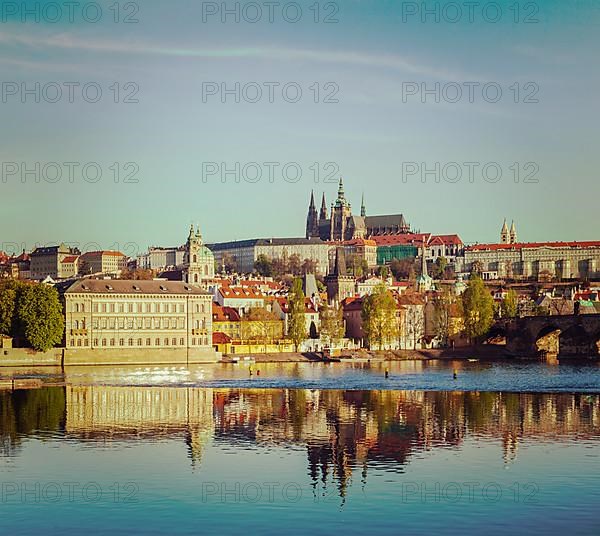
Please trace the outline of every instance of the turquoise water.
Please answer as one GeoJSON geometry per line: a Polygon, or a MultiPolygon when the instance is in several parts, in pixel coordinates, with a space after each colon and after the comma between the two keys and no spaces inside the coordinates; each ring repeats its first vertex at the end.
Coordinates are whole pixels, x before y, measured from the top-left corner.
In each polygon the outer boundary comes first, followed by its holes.
{"type": "Polygon", "coordinates": [[[415,385],[440,379],[437,390],[391,388],[373,369],[338,369],[343,386],[377,381],[378,389],[314,389],[297,385],[335,382],[328,366],[261,365],[261,377],[249,380],[241,369],[223,368],[190,371],[186,380],[180,369],[130,369],[130,378],[141,377],[146,385],[131,385],[109,370],[66,371],[66,386],[0,393],[0,531],[4,534],[241,534],[355,534],[398,533],[415,534],[600,533],[597,509],[600,499],[600,402],[597,366],[539,367],[560,392],[530,393],[477,390],[476,379],[502,386],[515,371],[511,366],[467,364],[482,370],[459,371],[459,378],[471,378],[468,389],[446,390],[448,365],[408,373],[407,364],[394,366],[391,376],[400,375],[402,365],[415,385]],[[295,382],[295,388],[264,388],[265,384],[295,382]],[[213,387],[182,386],[182,382],[213,382],[213,387]],[[588,393],[571,392],[578,385],[586,386],[588,393]]]}

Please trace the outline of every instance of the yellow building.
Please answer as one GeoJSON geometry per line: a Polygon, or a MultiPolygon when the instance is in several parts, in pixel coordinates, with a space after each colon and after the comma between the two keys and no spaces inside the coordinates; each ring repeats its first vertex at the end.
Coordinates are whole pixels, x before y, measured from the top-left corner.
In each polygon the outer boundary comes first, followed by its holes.
{"type": "MultiPolygon", "coordinates": [[[[176,362],[198,359],[216,360],[212,347],[212,296],[198,285],[178,281],[108,280],[83,279],[71,285],[64,294],[65,308],[65,344],[67,351],[91,351],[104,352],[104,356],[110,357],[112,351],[117,353],[117,359],[132,356],[133,360],[141,354],[147,355],[149,350],[162,351],[162,355],[154,354],[163,362],[176,362]],[[171,351],[167,356],[165,350],[171,351]]],[[[147,358],[151,363],[154,358],[147,358]]]]}

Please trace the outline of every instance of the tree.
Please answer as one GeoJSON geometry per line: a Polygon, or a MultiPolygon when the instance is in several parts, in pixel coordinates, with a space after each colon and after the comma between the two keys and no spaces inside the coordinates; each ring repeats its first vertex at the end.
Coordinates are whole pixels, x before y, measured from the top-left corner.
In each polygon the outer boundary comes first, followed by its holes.
{"type": "Polygon", "coordinates": [[[255,269],[261,276],[265,276],[269,277],[273,275],[273,265],[271,261],[268,257],[263,254],[260,254],[254,264],[255,269]]]}
{"type": "Polygon", "coordinates": [[[501,315],[502,317],[513,318],[517,316],[517,293],[512,289],[510,289],[502,301],[500,307],[501,315]]]}
{"type": "Polygon", "coordinates": [[[472,275],[467,287],[462,296],[464,315],[465,334],[471,339],[478,339],[487,333],[493,322],[494,312],[494,304],[493,299],[490,293],[486,288],[482,279],[478,276],[472,275]]]}
{"type": "Polygon", "coordinates": [[[300,344],[307,337],[307,333],[305,319],[305,296],[302,287],[302,281],[299,277],[293,280],[292,287],[288,296],[288,336],[292,341],[295,347],[296,352],[300,344]]]}
{"type": "Polygon", "coordinates": [[[326,344],[330,345],[334,345],[340,341],[345,335],[345,329],[343,317],[343,312],[341,306],[325,305],[320,309],[320,324],[321,328],[320,335],[322,340],[326,341],[326,344]]]}
{"type": "Polygon", "coordinates": [[[388,278],[390,271],[389,267],[385,265],[378,267],[377,274],[381,279],[385,281],[388,278]]]}
{"type": "Polygon", "coordinates": [[[434,332],[436,336],[442,343],[442,345],[446,346],[450,335],[451,313],[452,297],[449,291],[446,291],[441,293],[434,298],[434,332]]]}
{"type": "Polygon", "coordinates": [[[61,305],[58,294],[55,288],[44,284],[26,285],[21,288],[17,298],[17,316],[20,331],[32,348],[39,351],[46,351],[58,344],[62,341],[64,326],[64,322],[61,305]]]}
{"type": "Polygon", "coordinates": [[[154,271],[150,269],[145,269],[137,268],[133,270],[125,268],[127,269],[122,270],[119,279],[124,280],[152,280],[154,277],[154,271]]]}
{"type": "Polygon", "coordinates": [[[444,276],[446,269],[448,265],[448,262],[446,258],[442,256],[441,256],[436,259],[435,264],[435,270],[434,277],[437,279],[442,279],[444,276]]]}
{"type": "Polygon", "coordinates": [[[311,259],[305,258],[301,266],[301,274],[304,275],[309,274],[313,274],[316,272],[317,266],[317,262],[311,259]]]}
{"type": "Polygon", "coordinates": [[[291,254],[288,260],[288,268],[290,273],[295,276],[300,275],[301,273],[302,262],[298,254],[291,254]]]}
{"type": "Polygon", "coordinates": [[[220,268],[224,269],[226,273],[234,273],[238,271],[237,261],[235,257],[228,253],[225,253],[222,258],[222,264],[220,268]]]}
{"type": "Polygon", "coordinates": [[[17,295],[19,287],[24,284],[13,280],[7,280],[0,285],[0,334],[13,336],[16,325],[15,327],[15,316],[17,295]]]}
{"type": "Polygon", "coordinates": [[[352,275],[358,278],[362,277],[364,274],[368,273],[368,265],[367,261],[358,254],[351,254],[346,257],[347,270],[347,274],[352,275]]]}
{"type": "Polygon", "coordinates": [[[266,352],[266,344],[271,340],[275,338],[275,332],[277,324],[279,320],[275,314],[262,307],[252,307],[246,316],[242,319],[241,326],[244,332],[241,334],[241,338],[262,342],[265,346],[266,352]]]}
{"type": "Polygon", "coordinates": [[[415,263],[414,259],[405,259],[399,260],[395,258],[390,262],[389,268],[392,274],[396,280],[415,279],[415,263]]]}
{"type": "Polygon", "coordinates": [[[398,331],[398,323],[396,314],[397,310],[397,305],[395,300],[384,284],[380,284],[375,287],[372,294],[364,297],[361,314],[362,320],[362,327],[368,342],[370,348],[377,346],[382,349],[384,345],[397,337],[398,331]]]}

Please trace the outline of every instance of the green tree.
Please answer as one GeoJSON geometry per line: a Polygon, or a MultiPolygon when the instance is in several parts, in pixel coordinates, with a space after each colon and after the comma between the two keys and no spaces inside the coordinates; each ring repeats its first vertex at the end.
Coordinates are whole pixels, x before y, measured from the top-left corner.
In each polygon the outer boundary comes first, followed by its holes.
{"type": "Polygon", "coordinates": [[[345,336],[345,329],[343,317],[343,312],[341,306],[331,306],[326,304],[321,309],[319,313],[320,317],[320,335],[322,340],[326,341],[327,344],[334,345],[340,341],[345,336]]]}
{"type": "Polygon", "coordinates": [[[517,298],[517,293],[512,289],[508,291],[501,304],[501,313],[502,317],[513,318],[517,316],[517,305],[518,307],[517,298]]]}
{"type": "Polygon", "coordinates": [[[17,294],[17,317],[20,331],[32,348],[39,351],[46,351],[58,344],[62,341],[64,326],[64,322],[61,303],[56,288],[43,284],[24,285],[17,294]]]}
{"type": "Polygon", "coordinates": [[[302,287],[302,281],[299,277],[293,280],[292,287],[288,296],[288,336],[292,341],[295,347],[296,352],[301,342],[307,338],[307,333],[305,319],[305,296],[302,287]]]}
{"type": "Polygon", "coordinates": [[[446,269],[448,265],[448,261],[445,257],[441,256],[436,259],[435,266],[435,272],[434,277],[438,279],[442,279],[444,277],[446,269]]]}
{"type": "Polygon", "coordinates": [[[254,264],[255,270],[262,276],[269,277],[273,275],[273,265],[270,259],[263,254],[260,254],[254,264]]]}
{"type": "Polygon", "coordinates": [[[18,289],[24,284],[13,280],[7,280],[1,284],[0,289],[0,334],[9,335],[13,336],[16,327],[15,323],[16,317],[16,304],[18,289]]]}
{"type": "Polygon", "coordinates": [[[364,298],[361,312],[363,333],[364,332],[370,348],[377,346],[382,349],[386,343],[389,343],[398,336],[397,304],[395,300],[384,284],[380,284],[375,287],[372,294],[364,298]]]}
{"type": "Polygon", "coordinates": [[[377,274],[381,279],[385,280],[388,278],[390,271],[389,267],[385,265],[378,267],[377,274]]]}
{"type": "Polygon", "coordinates": [[[478,276],[472,275],[467,287],[462,296],[464,316],[465,334],[471,339],[478,339],[487,333],[493,322],[494,312],[494,304],[492,296],[485,286],[483,280],[478,276]]]}

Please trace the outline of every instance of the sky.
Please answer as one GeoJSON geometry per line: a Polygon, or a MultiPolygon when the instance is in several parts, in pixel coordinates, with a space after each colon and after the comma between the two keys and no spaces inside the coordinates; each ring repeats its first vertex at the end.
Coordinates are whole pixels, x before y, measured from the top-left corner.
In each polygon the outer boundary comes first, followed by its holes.
{"type": "Polygon", "coordinates": [[[207,242],[274,236],[303,236],[311,189],[331,203],[343,176],[346,194],[357,214],[363,192],[369,215],[403,213],[414,229],[439,234],[458,233],[466,243],[497,241],[503,220],[515,220],[520,241],[595,240],[600,221],[597,161],[600,108],[596,92],[600,81],[600,0],[545,0],[541,2],[405,2],[385,0],[345,0],[337,2],[204,2],[187,0],[120,2],[109,0],[68,6],[63,2],[1,2],[0,7],[0,190],[2,197],[0,250],[15,251],[64,241],[86,249],[112,248],[134,255],[150,246],[183,244],[191,222],[199,226],[207,242]]]}

